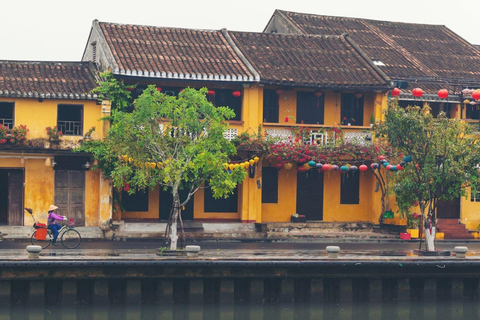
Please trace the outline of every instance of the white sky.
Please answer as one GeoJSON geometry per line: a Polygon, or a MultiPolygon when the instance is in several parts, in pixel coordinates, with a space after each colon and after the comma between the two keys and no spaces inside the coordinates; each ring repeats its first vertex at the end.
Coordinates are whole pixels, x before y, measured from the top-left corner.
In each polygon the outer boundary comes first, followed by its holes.
{"type": "MultiPolygon", "coordinates": [[[[28,60],[79,61],[81,57],[94,19],[107,22],[201,29],[217,29],[226,28],[230,30],[262,32],[275,9],[316,14],[365,18],[379,20],[445,25],[471,43],[480,45],[480,29],[478,19],[478,0],[447,1],[443,0],[402,0],[398,1],[374,0],[240,0],[233,1],[223,0],[87,0],[78,1],[57,0],[0,0],[0,60],[28,60]]],[[[427,43],[424,50],[428,50],[427,43]]]]}

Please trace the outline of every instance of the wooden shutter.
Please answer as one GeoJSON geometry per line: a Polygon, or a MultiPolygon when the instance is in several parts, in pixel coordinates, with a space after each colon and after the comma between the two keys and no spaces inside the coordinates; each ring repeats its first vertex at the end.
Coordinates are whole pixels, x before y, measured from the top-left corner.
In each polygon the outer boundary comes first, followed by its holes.
{"type": "Polygon", "coordinates": [[[312,124],[324,124],[324,95],[319,97],[315,96],[312,92],[303,92],[299,91],[301,92],[297,92],[297,108],[296,117],[297,123],[312,124]]]}
{"type": "Polygon", "coordinates": [[[278,170],[273,167],[262,167],[262,203],[278,203],[278,170]]]}
{"type": "Polygon", "coordinates": [[[279,121],[279,98],[275,91],[270,89],[265,89],[263,93],[263,122],[278,123],[279,121]]]}
{"type": "Polygon", "coordinates": [[[359,176],[360,175],[358,172],[353,174],[351,173],[345,174],[340,176],[341,182],[341,195],[340,204],[359,204],[359,183],[360,185],[359,176]]]}

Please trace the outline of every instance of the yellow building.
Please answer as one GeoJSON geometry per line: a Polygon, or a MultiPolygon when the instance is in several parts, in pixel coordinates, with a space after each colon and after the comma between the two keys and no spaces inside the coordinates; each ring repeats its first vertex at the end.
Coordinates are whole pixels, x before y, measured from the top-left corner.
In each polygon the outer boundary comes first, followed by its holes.
{"type": "MultiPolygon", "coordinates": [[[[322,135],[323,131],[342,126],[342,139],[368,144],[371,133],[370,118],[379,119],[387,103],[387,93],[391,86],[390,80],[363,52],[348,35],[331,36],[280,35],[260,33],[165,28],[106,23],[94,21],[82,60],[96,63],[102,71],[111,70],[116,77],[128,84],[137,84],[132,98],[137,97],[147,85],[154,84],[165,94],[176,95],[184,87],[207,87],[209,100],[216,105],[227,105],[234,109],[236,117],[230,121],[230,129],[224,134],[229,140],[244,132],[255,133],[260,126],[268,135],[287,138],[292,135],[291,126],[308,126],[313,132],[308,139],[327,143],[340,137],[322,135]],[[133,47],[127,43],[137,43],[133,47]]],[[[377,222],[381,212],[380,195],[376,190],[372,172],[343,177],[339,172],[329,174],[311,170],[305,173],[275,169],[267,160],[259,161],[254,173],[241,184],[229,199],[214,200],[208,188],[199,190],[183,212],[183,220],[256,222],[289,221],[293,213],[305,214],[308,221],[360,221],[377,222]]],[[[167,220],[171,205],[171,194],[157,188],[130,196],[124,191],[121,219],[128,221],[154,221],[167,220]]]]}
{"type": "Polygon", "coordinates": [[[109,107],[103,108],[97,101],[97,97],[89,92],[96,87],[96,72],[92,63],[78,62],[44,62],[0,61],[0,151],[0,225],[18,226],[33,225],[33,220],[23,208],[32,208],[36,218],[40,222],[46,223],[46,211],[50,204],[56,204],[59,208],[57,212],[70,218],[74,218],[77,226],[99,226],[111,216],[111,205],[110,201],[111,189],[110,183],[102,177],[99,170],[92,170],[93,158],[81,153],[73,153],[72,149],[80,144],[83,139],[102,139],[105,127],[101,118],[109,113],[109,107]]]}

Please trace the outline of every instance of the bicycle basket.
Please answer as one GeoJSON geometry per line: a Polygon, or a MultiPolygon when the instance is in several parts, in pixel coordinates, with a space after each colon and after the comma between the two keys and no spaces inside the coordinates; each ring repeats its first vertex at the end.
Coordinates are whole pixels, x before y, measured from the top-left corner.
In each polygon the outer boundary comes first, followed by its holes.
{"type": "Polygon", "coordinates": [[[69,228],[73,228],[75,227],[75,223],[74,218],[71,218],[71,219],[67,221],[67,225],[69,228]]]}
{"type": "Polygon", "coordinates": [[[36,232],[35,237],[38,240],[46,240],[47,230],[47,228],[38,228],[36,232]]]}
{"type": "Polygon", "coordinates": [[[47,228],[46,224],[40,223],[34,223],[34,228],[37,229],[43,228],[47,228]]]}

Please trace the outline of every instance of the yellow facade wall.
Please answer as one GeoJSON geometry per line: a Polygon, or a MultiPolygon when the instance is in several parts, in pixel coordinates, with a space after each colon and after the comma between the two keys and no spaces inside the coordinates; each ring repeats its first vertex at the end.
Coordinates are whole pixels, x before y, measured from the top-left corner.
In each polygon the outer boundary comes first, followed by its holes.
{"type": "MultiPolygon", "coordinates": [[[[26,139],[48,138],[46,132],[46,127],[53,127],[57,125],[57,108],[59,104],[83,105],[83,133],[87,132],[90,128],[95,126],[96,130],[92,135],[92,139],[99,139],[103,138],[102,130],[102,121],[99,120],[102,118],[101,107],[96,101],[84,100],[53,100],[45,99],[41,102],[36,99],[17,99],[0,98],[0,101],[11,102],[15,102],[14,113],[14,118],[15,126],[22,125],[26,125],[29,130],[26,139]]],[[[74,140],[80,138],[72,136],[63,136],[62,140],[74,140]]]]}
{"type": "Polygon", "coordinates": [[[467,229],[472,230],[478,230],[478,226],[480,225],[480,202],[471,201],[471,190],[467,190],[467,197],[461,197],[460,207],[461,211],[460,212],[460,221],[465,225],[467,229]]]}

